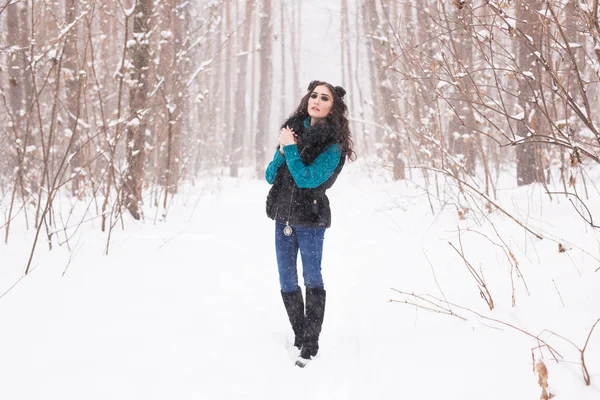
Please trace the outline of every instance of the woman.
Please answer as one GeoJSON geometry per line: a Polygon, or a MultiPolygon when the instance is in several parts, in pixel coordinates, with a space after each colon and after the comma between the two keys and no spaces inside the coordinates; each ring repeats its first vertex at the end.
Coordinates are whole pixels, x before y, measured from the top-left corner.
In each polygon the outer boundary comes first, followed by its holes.
{"type": "Polygon", "coordinates": [[[345,90],[320,81],[312,81],[308,87],[308,92],[302,99],[297,109],[281,128],[279,136],[279,146],[265,173],[267,182],[273,185],[268,194],[266,207],[268,216],[275,221],[275,235],[276,251],[282,299],[295,335],[294,345],[300,350],[300,358],[296,364],[303,367],[319,350],[318,340],[323,322],[326,296],[321,271],[322,252],[325,229],[331,225],[331,215],[328,198],[325,193],[334,183],[343,167],[346,158],[355,159],[347,117],[347,108],[343,100],[345,90]],[[297,267],[298,249],[302,258],[304,284],[306,288],[306,313],[302,293],[298,284],[297,267]]]}

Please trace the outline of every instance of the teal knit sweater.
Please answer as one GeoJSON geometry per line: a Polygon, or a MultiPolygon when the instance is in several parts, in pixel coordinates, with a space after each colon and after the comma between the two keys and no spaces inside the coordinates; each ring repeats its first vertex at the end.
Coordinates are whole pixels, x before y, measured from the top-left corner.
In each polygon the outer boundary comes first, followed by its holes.
{"type": "Polygon", "coordinates": [[[268,166],[265,173],[265,178],[269,184],[273,184],[277,171],[282,164],[286,161],[289,170],[296,184],[300,188],[315,188],[326,182],[333,173],[340,162],[341,156],[341,147],[337,144],[332,145],[319,155],[311,165],[305,165],[301,159],[296,144],[292,144],[283,147],[285,157],[277,150],[272,161],[268,166]]]}

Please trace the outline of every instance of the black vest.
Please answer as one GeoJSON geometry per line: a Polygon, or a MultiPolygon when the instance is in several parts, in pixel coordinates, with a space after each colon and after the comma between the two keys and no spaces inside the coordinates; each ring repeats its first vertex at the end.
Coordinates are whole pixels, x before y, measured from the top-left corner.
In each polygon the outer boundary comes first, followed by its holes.
{"type": "MultiPolygon", "coordinates": [[[[329,179],[317,188],[299,188],[294,181],[285,161],[278,170],[273,184],[267,196],[266,209],[268,217],[280,223],[288,223],[293,226],[329,228],[331,224],[331,213],[328,199],[325,193],[335,182],[344,165],[343,155],[338,165],[329,179]]],[[[329,147],[338,142],[336,132],[326,119],[306,129],[303,124],[304,116],[289,119],[283,126],[290,126],[298,136],[298,150],[305,165],[311,165],[317,157],[329,147]]]]}

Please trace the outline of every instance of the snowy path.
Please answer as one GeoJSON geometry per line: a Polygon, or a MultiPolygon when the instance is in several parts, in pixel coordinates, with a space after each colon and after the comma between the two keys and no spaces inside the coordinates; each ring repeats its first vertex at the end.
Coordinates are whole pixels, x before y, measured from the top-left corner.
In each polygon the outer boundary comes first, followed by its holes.
{"type": "MultiPolygon", "coordinates": [[[[95,230],[84,235],[82,250],[75,256],[64,278],[59,277],[66,264],[56,253],[40,256],[37,269],[0,301],[0,398],[5,399],[316,399],[513,399],[516,386],[521,399],[539,396],[528,353],[506,341],[507,334],[445,317],[419,312],[409,306],[386,302],[395,295],[389,287],[434,293],[435,287],[424,250],[435,265],[444,268],[444,254],[436,251],[436,242],[443,241],[443,233],[429,227],[434,217],[425,204],[426,199],[401,186],[396,186],[398,198],[367,182],[346,177],[331,191],[334,225],[325,235],[324,276],[328,297],[319,358],[302,370],[293,366],[292,336],[280,298],[274,253],[273,223],[264,216],[264,198],[268,188],[265,182],[226,181],[216,195],[191,198],[188,205],[174,207],[166,223],[146,223],[117,234],[109,257],[99,256],[105,239],[95,230]]],[[[3,248],[5,259],[23,257],[3,248]]],[[[444,282],[444,271],[440,269],[438,278],[444,282]]]]}

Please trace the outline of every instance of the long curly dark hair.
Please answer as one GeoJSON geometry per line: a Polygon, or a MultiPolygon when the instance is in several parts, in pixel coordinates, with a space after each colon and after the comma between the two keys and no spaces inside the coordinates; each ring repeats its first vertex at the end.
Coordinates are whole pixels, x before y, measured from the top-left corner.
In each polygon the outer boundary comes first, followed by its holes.
{"type": "Polygon", "coordinates": [[[346,116],[347,112],[347,107],[343,99],[346,92],[341,86],[335,86],[323,81],[314,80],[309,83],[307,90],[307,94],[302,98],[298,107],[290,118],[301,118],[302,120],[309,116],[308,111],[308,101],[313,90],[318,86],[324,85],[330,90],[333,95],[333,103],[331,112],[325,119],[333,126],[336,136],[336,140],[342,148],[342,156],[352,161],[356,160],[356,154],[353,149],[353,143],[348,120],[346,116]]]}

